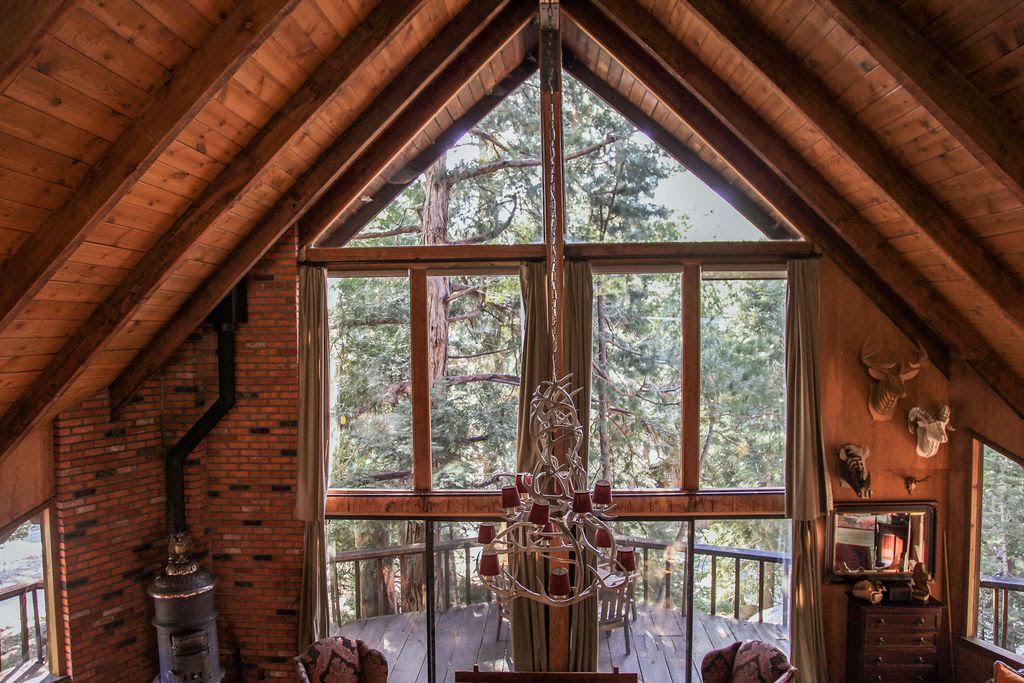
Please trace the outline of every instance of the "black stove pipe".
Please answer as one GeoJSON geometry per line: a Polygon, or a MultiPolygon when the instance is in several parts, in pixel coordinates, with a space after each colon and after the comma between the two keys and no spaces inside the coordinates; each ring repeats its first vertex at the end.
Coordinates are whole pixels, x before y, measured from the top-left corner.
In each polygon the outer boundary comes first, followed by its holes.
{"type": "Polygon", "coordinates": [[[167,453],[165,466],[166,480],[166,511],[170,537],[187,530],[186,515],[184,465],[188,456],[232,408],[236,402],[235,367],[235,332],[236,326],[234,322],[215,322],[214,326],[217,332],[218,378],[219,396],[188,431],[167,453]]]}

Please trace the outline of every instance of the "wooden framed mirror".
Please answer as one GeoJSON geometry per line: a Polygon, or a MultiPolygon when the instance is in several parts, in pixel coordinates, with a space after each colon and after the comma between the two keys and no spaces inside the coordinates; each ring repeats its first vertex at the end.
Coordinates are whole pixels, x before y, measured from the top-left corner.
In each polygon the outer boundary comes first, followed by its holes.
{"type": "Polygon", "coordinates": [[[901,503],[878,501],[836,504],[829,515],[826,566],[827,579],[834,582],[857,581],[867,578],[877,579],[910,578],[917,562],[924,562],[926,568],[931,574],[935,566],[936,502],[901,503]]]}

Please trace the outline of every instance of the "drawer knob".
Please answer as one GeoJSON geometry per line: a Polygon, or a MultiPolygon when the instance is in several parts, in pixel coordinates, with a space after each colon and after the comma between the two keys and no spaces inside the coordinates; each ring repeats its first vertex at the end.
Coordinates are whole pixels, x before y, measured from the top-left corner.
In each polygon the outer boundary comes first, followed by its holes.
{"type": "Polygon", "coordinates": [[[926,625],[924,624],[926,623],[924,618],[919,618],[917,622],[917,625],[922,626],[926,625]]]}
{"type": "Polygon", "coordinates": [[[882,656],[877,656],[873,658],[873,663],[876,664],[880,664],[883,660],[882,656]]]}
{"type": "Polygon", "coordinates": [[[877,639],[877,643],[880,644],[884,644],[885,642],[885,641],[884,637],[878,637],[877,639]]]}
{"type": "Polygon", "coordinates": [[[886,620],[884,618],[880,618],[877,620],[877,624],[880,625],[884,625],[886,624],[886,620]]]}
{"type": "Polygon", "coordinates": [[[925,662],[925,658],[922,656],[918,656],[917,658],[917,662],[922,664],[925,662]]]}
{"type": "Polygon", "coordinates": [[[926,639],[923,637],[919,637],[918,639],[918,643],[923,645],[926,643],[926,639]]]}
{"type": "Polygon", "coordinates": [[[879,681],[883,681],[884,679],[882,675],[880,674],[876,676],[874,680],[879,681]]]}

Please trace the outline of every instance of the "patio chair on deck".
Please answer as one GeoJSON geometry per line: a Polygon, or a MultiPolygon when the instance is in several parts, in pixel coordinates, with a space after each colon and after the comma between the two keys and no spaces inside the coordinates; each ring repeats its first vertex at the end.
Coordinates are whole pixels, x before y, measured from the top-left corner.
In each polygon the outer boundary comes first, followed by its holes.
{"type": "Polygon", "coordinates": [[[601,590],[599,594],[599,607],[598,624],[599,632],[608,632],[621,628],[624,632],[626,655],[631,654],[631,642],[630,609],[632,608],[635,621],[635,575],[631,575],[627,580],[628,584],[624,591],[616,590],[601,590]]]}
{"type": "Polygon", "coordinates": [[[495,599],[496,605],[496,618],[497,624],[496,628],[495,643],[500,640],[502,621],[507,621],[511,627],[511,610],[509,601],[501,595],[497,595],[495,599]]]}
{"type": "Polygon", "coordinates": [[[370,648],[362,641],[338,636],[325,638],[310,645],[304,653],[294,658],[300,683],[386,683],[388,676],[388,663],[380,652],[370,648]]]}

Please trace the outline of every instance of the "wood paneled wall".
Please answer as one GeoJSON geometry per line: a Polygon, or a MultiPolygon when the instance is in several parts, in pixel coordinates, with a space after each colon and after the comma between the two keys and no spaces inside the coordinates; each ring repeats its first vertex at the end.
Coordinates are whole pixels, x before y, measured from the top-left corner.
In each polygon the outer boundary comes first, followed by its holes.
{"type": "MultiPolygon", "coordinates": [[[[923,459],[915,453],[916,437],[907,430],[906,415],[911,406],[919,405],[932,412],[949,401],[949,381],[931,364],[927,364],[918,377],[908,383],[908,396],[900,401],[893,419],[887,422],[874,421],[868,411],[867,402],[871,381],[861,360],[860,350],[865,339],[873,339],[887,356],[912,358],[915,352],[914,343],[899,331],[834,264],[823,258],[821,285],[821,374],[822,415],[826,453],[835,502],[859,500],[851,489],[841,487],[837,476],[838,448],[851,443],[871,448],[871,455],[867,462],[872,475],[873,500],[904,502],[930,499],[938,503],[938,559],[944,555],[941,540],[952,516],[947,481],[951,459],[949,446],[943,446],[932,459],[923,459]],[[918,484],[912,496],[903,487],[906,476],[930,476],[931,480],[918,484]]],[[[830,680],[837,682],[845,681],[846,600],[849,584],[826,584],[822,586],[829,662],[830,680]]],[[[942,566],[936,567],[933,595],[944,600],[942,566]]],[[[959,423],[955,408],[953,422],[959,423]]]]}
{"type": "MultiPolygon", "coordinates": [[[[972,476],[975,436],[1010,453],[1024,457],[1024,421],[991,391],[969,367],[955,361],[951,375],[951,401],[957,431],[952,433],[949,445],[951,464],[949,475],[950,499],[948,509],[951,522],[948,529],[950,580],[952,598],[950,607],[955,633],[964,632],[970,592],[973,588],[974,577],[970,573],[970,545],[973,532],[971,524],[974,480],[972,476]]],[[[968,681],[985,680],[990,676],[995,659],[1010,660],[1006,655],[997,655],[987,648],[955,638],[955,651],[958,679],[968,681]]],[[[1024,658],[1019,658],[1018,666],[1024,666],[1024,658]]]]}
{"type": "Polygon", "coordinates": [[[50,426],[45,426],[35,430],[4,460],[0,460],[0,529],[39,508],[54,496],[54,484],[52,438],[50,426]]]}

